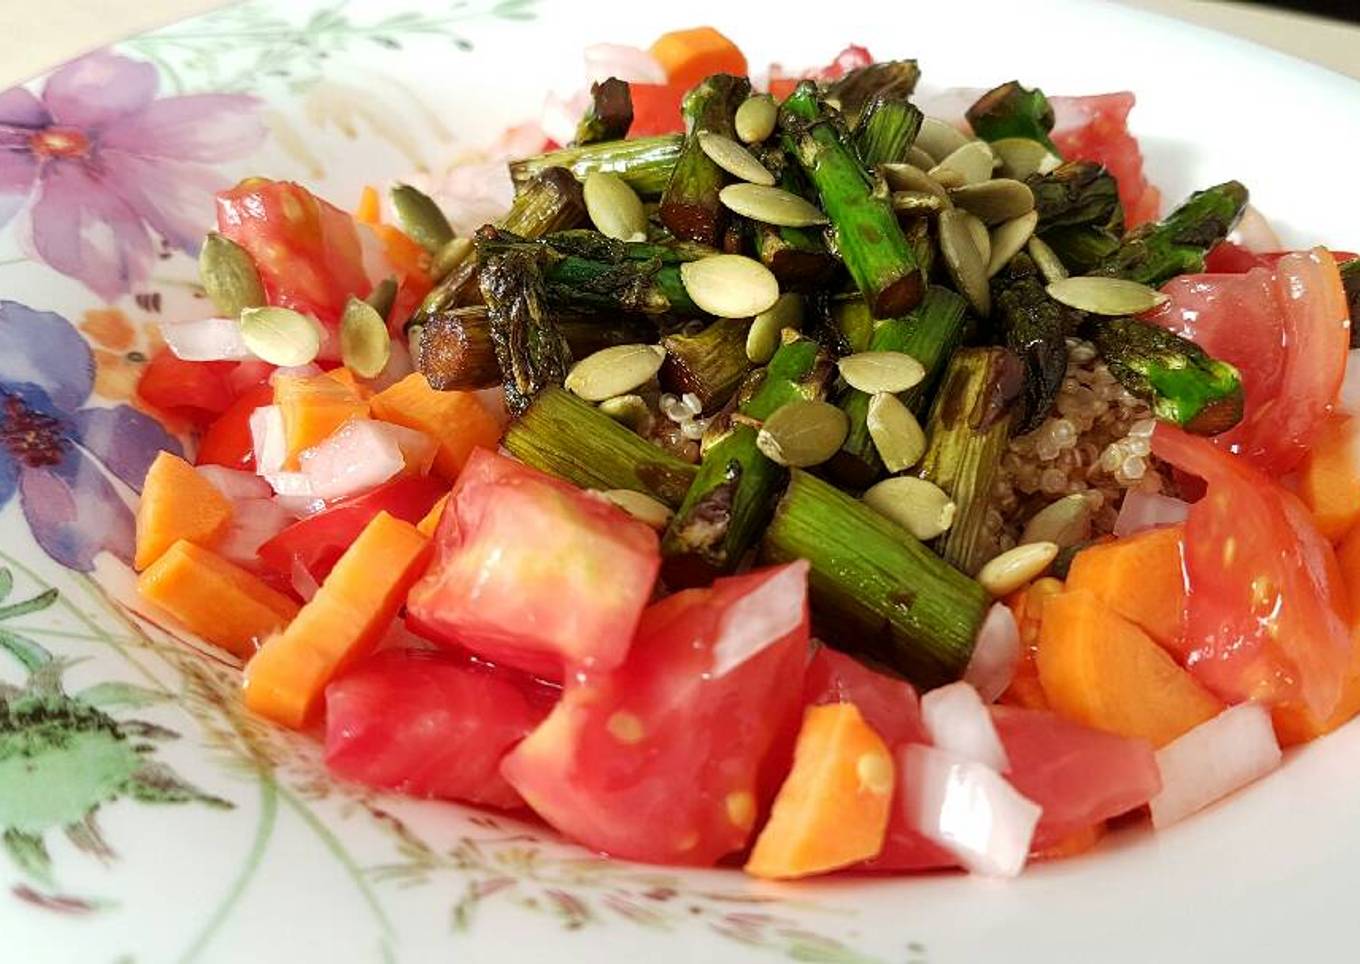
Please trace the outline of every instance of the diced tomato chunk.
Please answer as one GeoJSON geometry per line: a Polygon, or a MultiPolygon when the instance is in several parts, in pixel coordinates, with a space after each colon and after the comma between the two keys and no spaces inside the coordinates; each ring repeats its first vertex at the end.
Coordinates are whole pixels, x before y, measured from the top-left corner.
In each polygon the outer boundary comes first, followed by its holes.
{"type": "Polygon", "coordinates": [[[207,425],[232,406],[234,396],[228,379],[237,362],[192,362],[181,360],[166,347],[155,353],[142,371],[136,392],[147,404],[158,410],[183,418],[196,425],[207,425]]]}
{"type": "Polygon", "coordinates": [[[1126,227],[1130,229],[1158,218],[1160,209],[1160,192],[1148,182],[1143,170],[1143,159],[1138,142],[1128,129],[1127,118],[1136,101],[1132,92],[1122,92],[1098,95],[1050,98],[1056,121],[1052,139],[1065,159],[1093,161],[1104,165],[1116,179],[1125,217],[1126,227]]]}
{"type": "Polygon", "coordinates": [[[196,464],[214,464],[245,471],[254,471],[254,447],[249,422],[250,415],[259,407],[271,404],[273,399],[273,388],[268,384],[262,384],[248,390],[242,394],[219,416],[207,428],[199,444],[196,456],[196,464]]]}
{"type": "Polygon", "coordinates": [[[629,84],[634,114],[628,137],[640,137],[683,132],[684,123],[681,113],[681,102],[686,91],[682,86],[667,84],[636,84],[629,84]]]}

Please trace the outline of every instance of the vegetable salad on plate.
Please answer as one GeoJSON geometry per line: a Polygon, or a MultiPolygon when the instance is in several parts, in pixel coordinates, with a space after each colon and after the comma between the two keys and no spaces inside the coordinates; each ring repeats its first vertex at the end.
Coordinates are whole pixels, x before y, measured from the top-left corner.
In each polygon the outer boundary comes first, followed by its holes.
{"type": "Polygon", "coordinates": [[[771,68],[754,81],[742,51],[714,28],[667,33],[647,50],[602,43],[587,50],[589,92],[547,98],[543,119],[508,131],[495,163],[328,202],[295,183],[252,177],[221,193],[199,266],[214,318],[170,321],[137,389],[145,405],[191,428],[193,461],[162,451],[147,475],[137,514],[138,613],[243,667],[242,700],[255,715],[324,738],[327,766],[340,779],[536,817],[594,852],[661,864],[736,864],[758,878],[958,868],[999,877],[1095,848],[1112,822],[1167,827],[1270,772],[1286,747],[1328,734],[1360,711],[1360,379],[1348,319],[1360,296],[1360,259],[1323,248],[1285,252],[1235,180],[1164,206],[1127,124],[1133,94],[1051,97],[1017,82],[935,98],[918,95],[919,65],[849,47],[822,69],[771,68]]]}

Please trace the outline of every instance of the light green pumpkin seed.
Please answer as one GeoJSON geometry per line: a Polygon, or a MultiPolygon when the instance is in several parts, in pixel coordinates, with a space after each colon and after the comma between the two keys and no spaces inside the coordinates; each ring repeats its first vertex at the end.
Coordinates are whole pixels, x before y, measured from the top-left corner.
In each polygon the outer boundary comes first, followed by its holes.
{"type": "Polygon", "coordinates": [[[681,281],[688,295],[701,310],[720,318],[752,318],[774,305],[780,294],[777,279],[763,264],[745,256],[724,254],[709,256],[680,265],[681,281]]]}
{"type": "Polygon", "coordinates": [[[1146,285],[1129,280],[1098,276],[1072,277],[1049,283],[1046,289],[1050,297],[1070,307],[1094,314],[1109,316],[1137,315],[1167,302],[1169,297],[1146,285]]]}
{"type": "Polygon", "coordinates": [[[589,401],[598,402],[631,392],[649,381],[656,375],[665,359],[665,349],[658,345],[631,344],[614,346],[600,350],[584,358],[573,366],[564,379],[564,387],[578,396],[589,401]]]}
{"type": "Polygon", "coordinates": [[[913,387],[924,379],[925,369],[917,359],[905,353],[894,351],[867,351],[844,356],[838,362],[839,373],[851,387],[869,394],[901,392],[913,387]]]}
{"type": "Polygon", "coordinates": [[[760,222],[785,227],[808,227],[827,223],[827,217],[814,205],[802,197],[780,188],[749,183],[731,184],[719,191],[719,199],[723,205],[736,213],[760,222]]]}
{"type": "Polygon", "coordinates": [[[895,191],[910,191],[930,194],[949,204],[948,191],[923,170],[909,163],[900,164],[884,164],[879,167],[889,188],[895,191]]]}
{"type": "Polygon", "coordinates": [[[623,241],[639,241],[645,239],[647,223],[643,203],[635,191],[617,174],[604,171],[592,171],[586,176],[583,186],[584,200],[588,215],[599,231],[608,237],[623,241]]]}
{"type": "Polygon", "coordinates": [[[1069,277],[1069,273],[1059,257],[1048,244],[1038,237],[1033,235],[1028,241],[1026,247],[1027,252],[1041,272],[1046,282],[1050,283],[1062,280],[1069,277]]]}
{"type": "Polygon", "coordinates": [[[893,473],[900,472],[916,464],[923,457],[927,444],[926,436],[916,417],[896,395],[884,392],[876,394],[871,398],[866,415],[866,425],[875,447],[888,470],[893,473]]]}
{"type": "Polygon", "coordinates": [[[998,598],[1006,596],[1042,575],[1050,566],[1058,554],[1059,548],[1054,542],[1035,542],[1017,546],[1000,554],[985,564],[977,574],[977,581],[994,597],[998,598]]]}
{"type": "Polygon", "coordinates": [[[1032,210],[1022,216],[1002,223],[991,232],[990,241],[990,257],[987,268],[988,277],[994,276],[1017,254],[1023,249],[1031,238],[1038,222],[1038,212],[1032,210]]]}
{"type": "Polygon", "coordinates": [[[840,408],[822,401],[808,400],[797,400],[788,403],[776,410],[764,423],[758,433],[756,443],[759,450],[774,462],[790,467],[809,467],[826,461],[838,452],[848,433],[849,424],[847,416],[840,408]]]}
{"type": "Polygon", "coordinates": [[[706,156],[726,172],[744,181],[759,185],[769,186],[776,182],[772,173],[742,145],[722,135],[702,130],[698,136],[699,145],[706,156]]]}
{"type": "Polygon", "coordinates": [[[901,476],[881,481],[865,492],[861,500],[873,510],[899,524],[918,540],[925,541],[936,538],[951,527],[956,513],[956,505],[940,487],[924,479],[908,476],[901,476]]]}
{"type": "Polygon", "coordinates": [[[952,125],[935,117],[926,116],[923,120],[914,144],[937,162],[945,158],[969,142],[968,138],[952,125]]]}
{"type": "Polygon", "coordinates": [[[442,247],[433,259],[431,267],[431,275],[435,281],[441,280],[463,264],[472,255],[475,246],[472,238],[453,238],[442,247]]]}
{"type": "Polygon", "coordinates": [[[378,283],[364,300],[368,304],[381,316],[385,319],[390,313],[394,303],[398,288],[397,280],[393,277],[388,277],[378,283]]]}
{"type": "Polygon", "coordinates": [[[906,163],[919,168],[924,171],[928,170],[936,165],[936,158],[922,149],[919,145],[913,144],[908,150],[905,159],[906,163]]]}
{"type": "Polygon", "coordinates": [[[1029,186],[1017,180],[1006,178],[995,178],[974,184],[966,184],[949,192],[951,202],[983,220],[989,226],[1019,217],[1033,210],[1035,206],[1034,195],[1029,186]]]}
{"type": "Polygon", "coordinates": [[[891,202],[895,212],[911,216],[929,216],[937,214],[950,205],[949,200],[943,199],[935,194],[921,191],[907,190],[905,191],[894,191],[891,196],[891,202]]]}
{"type": "Polygon", "coordinates": [[[668,506],[643,493],[628,489],[600,490],[599,495],[623,510],[634,518],[659,531],[664,530],[674,513],[668,506]]]}
{"type": "Polygon", "coordinates": [[[990,234],[986,226],[981,219],[969,212],[965,212],[966,217],[964,222],[968,229],[970,238],[982,261],[985,265],[989,262],[991,255],[991,243],[990,234]]]}
{"type": "Polygon", "coordinates": [[[366,301],[351,297],[347,303],[341,319],[339,336],[342,360],[346,368],[363,378],[374,378],[381,373],[388,363],[391,353],[391,340],[382,316],[366,301]]]}
{"type": "Polygon", "coordinates": [[[768,363],[781,343],[782,332],[786,329],[801,330],[804,314],[804,302],[801,294],[785,293],[780,295],[773,306],[755,316],[748,330],[745,346],[747,357],[754,363],[762,365],[768,363]]]}
{"type": "Polygon", "coordinates": [[[957,290],[963,295],[978,314],[985,318],[990,312],[991,299],[986,267],[972,235],[968,221],[972,216],[958,209],[953,209],[941,213],[938,220],[940,249],[948,272],[957,290]]]}
{"type": "Polygon", "coordinates": [[[1048,173],[1062,164],[1061,158],[1051,152],[1042,144],[1029,138],[1015,137],[1001,139],[990,143],[1001,164],[1002,171],[1007,177],[1022,180],[1036,173],[1041,174],[1048,173]]]}
{"type": "Polygon", "coordinates": [[[418,189],[406,184],[398,184],[392,188],[390,194],[397,220],[403,231],[433,255],[454,237],[453,229],[435,201],[418,189]]]}
{"type": "Polygon", "coordinates": [[[777,109],[771,95],[758,95],[749,98],[740,105],[735,114],[734,127],[739,139],[748,144],[763,141],[773,133],[777,120],[777,109]]]}
{"type": "Polygon", "coordinates": [[[210,232],[202,245],[199,258],[199,269],[201,282],[216,311],[225,318],[237,318],[244,309],[262,306],[266,303],[266,294],[253,258],[240,246],[217,232],[210,232]]]}
{"type": "Polygon", "coordinates": [[[653,420],[652,412],[643,398],[636,394],[625,394],[602,400],[598,406],[600,411],[616,421],[630,428],[642,435],[650,428],[653,420]]]}
{"type": "Polygon", "coordinates": [[[1090,500],[1082,493],[1074,493],[1057,500],[1036,513],[1027,523],[1020,538],[1020,543],[1051,542],[1063,549],[1086,541],[1091,537],[1093,513],[1090,500]]]}
{"type": "Polygon", "coordinates": [[[294,367],[308,364],[316,358],[321,346],[321,337],[318,324],[309,318],[293,310],[280,307],[254,307],[242,311],[240,321],[242,339],[252,353],[263,361],[283,367],[294,367]]]}
{"type": "Polygon", "coordinates": [[[980,183],[992,177],[995,159],[991,149],[985,142],[976,140],[967,142],[943,159],[926,173],[938,181],[942,173],[951,171],[962,178],[962,183],[968,184],[980,183]]]}

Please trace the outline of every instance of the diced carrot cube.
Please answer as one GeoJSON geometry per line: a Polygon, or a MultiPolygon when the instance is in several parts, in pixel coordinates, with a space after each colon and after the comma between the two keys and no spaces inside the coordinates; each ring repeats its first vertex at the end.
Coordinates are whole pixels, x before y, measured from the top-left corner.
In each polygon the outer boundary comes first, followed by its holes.
{"type": "Polygon", "coordinates": [[[438,391],[431,388],[423,375],[417,372],[410,375],[376,395],[370,401],[373,417],[426,433],[439,442],[434,464],[434,471],[448,480],[456,478],[473,449],[479,446],[495,450],[501,434],[500,426],[472,392],[438,391]]]}
{"type": "Polygon", "coordinates": [[[214,545],[228,529],[233,513],[231,502],[187,461],[166,451],[160,451],[146,474],[136,517],[136,549],[134,563],[136,570],[144,570],[178,541],[185,540],[208,548],[214,545]]]}

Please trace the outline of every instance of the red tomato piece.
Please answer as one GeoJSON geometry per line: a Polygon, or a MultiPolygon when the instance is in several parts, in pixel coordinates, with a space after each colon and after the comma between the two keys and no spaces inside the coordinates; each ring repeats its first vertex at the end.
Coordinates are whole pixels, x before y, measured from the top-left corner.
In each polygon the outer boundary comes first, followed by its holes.
{"type": "Polygon", "coordinates": [[[181,360],[166,346],[158,350],[151,358],[142,372],[137,387],[137,393],[148,404],[159,410],[182,417],[196,425],[206,425],[227,410],[233,404],[234,396],[230,386],[229,377],[237,362],[193,362],[181,360]]]}
{"type": "Polygon", "coordinates": [[[548,713],[557,691],[523,675],[447,653],[397,649],[378,652],[326,688],[326,763],[332,774],[373,787],[396,790],[413,796],[457,800],[506,809],[522,806],[522,799],[500,774],[501,761],[548,713]]]}
{"type": "Polygon", "coordinates": [[[608,669],[622,664],[642,612],[649,600],[660,564],[659,541],[655,531],[610,503],[514,460],[476,448],[459,476],[436,532],[436,557],[427,575],[410,593],[408,604],[413,623],[438,641],[463,646],[492,660],[556,678],[567,666],[608,669]]]}
{"type": "Polygon", "coordinates": [[[1348,606],[1335,555],[1297,498],[1241,459],[1228,455],[1208,441],[1161,423],[1153,434],[1153,454],[1206,481],[1206,496],[1191,507],[1185,531],[1185,568],[1187,580],[1187,621],[1180,655],[1188,669],[1211,690],[1229,703],[1253,699],[1273,704],[1300,705],[1325,719],[1337,703],[1349,661],[1348,606]]]}
{"type": "Polygon", "coordinates": [[[214,464],[245,471],[254,471],[254,451],[249,419],[256,408],[271,404],[273,397],[273,387],[264,383],[242,393],[220,416],[207,427],[200,441],[196,456],[196,464],[214,464]]]}
{"type": "Polygon", "coordinates": [[[377,514],[384,511],[398,519],[415,525],[448,490],[442,481],[428,476],[405,476],[385,483],[368,492],[338,501],[322,511],[293,523],[261,546],[258,553],[263,566],[287,580],[291,578],[295,561],[303,566],[318,583],[322,581],[342,555],[377,514]]]}
{"type": "Polygon", "coordinates": [[[1008,779],[1020,793],[1044,808],[1030,850],[1043,851],[1080,831],[1144,805],[1160,790],[1161,782],[1152,744],[1092,729],[1049,712],[1006,706],[993,706],[993,720],[1011,763],[1008,779]]]}
{"type": "MultiPolygon", "coordinates": [[[[1291,253],[1286,251],[1254,252],[1234,242],[1225,240],[1214,247],[1206,256],[1206,273],[1244,273],[1256,267],[1274,268],[1282,258],[1291,253]]],[[[1354,259],[1358,256],[1351,252],[1334,250],[1330,252],[1338,266],[1354,259]]]]}
{"type": "Polygon", "coordinates": [[[569,680],[563,699],[545,721],[504,760],[501,771],[541,818],[588,848],[625,858],[669,864],[707,865],[746,846],[756,822],[758,774],[782,723],[800,710],[803,672],[809,640],[805,561],[717,580],[711,588],[685,590],[646,609],[626,662],[609,672],[585,672],[569,680]]]}
{"type": "Polygon", "coordinates": [[[1242,275],[1187,275],[1172,280],[1162,289],[1172,300],[1146,318],[1197,342],[1210,354],[1234,364],[1243,375],[1247,411],[1241,424],[1216,438],[1214,443],[1240,454],[1274,477],[1288,472],[1299,463],[1321,429],[1344,376],[1349,343],[1348,310],[1335,260],[1322,248],[1281,256],[1272,272],[1259,268],[1242,275]]]}
{"type": "Polygon", "coordinates": [[[635,83],[629,85],[633,109],[633,121],[629,129],[628,137],[640,137],[671,133],[684,132],[684,123],[681,113],[681,102],[686,91],[683,87],[667,84],[645,84],[635,83]]]}
{"type": "Polygon", "coordinates": [[[357,228],[351,215],[316,197],[300,185],[291,182],[250,179],[217,195],[218,231],[251,253],[261,276],[270,303],[313,315],[325,323],[337,324],[350,295],[365,297],[372,287],[364,268],[362,248],[357,228]]]}
{"type": "Polygon", "coordinates": [[[1143,159],[1138,142],[1128,129],[1127,118],[1135,103],[1135,96],[1128,91],[1100,95],[1050,98],[1056,121],[1052,139],[1065,159],[1093,161],[1104,165],[1116,179],[1124,210],[1126,227],[1130,229],[1158,218],[1160,211],[1160,192],[1147,181],[1143,169],[1143,159]]]}

